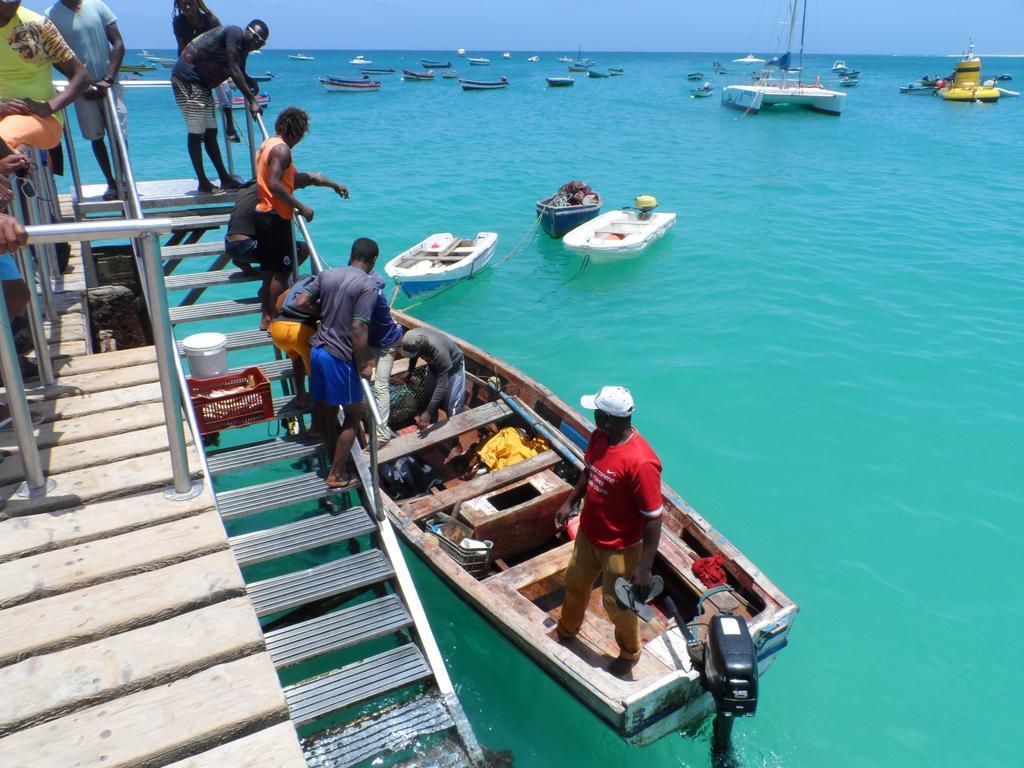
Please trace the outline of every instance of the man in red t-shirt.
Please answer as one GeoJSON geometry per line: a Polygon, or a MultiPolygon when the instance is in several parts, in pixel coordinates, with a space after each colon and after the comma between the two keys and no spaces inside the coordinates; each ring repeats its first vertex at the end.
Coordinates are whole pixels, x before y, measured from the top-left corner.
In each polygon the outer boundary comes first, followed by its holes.
{"type": "Polygon", "coordinates": [[[620,652],[612,667],[613,672],[624,673],[638,661],[642,652],[637,615],[630,610],[619,608],[614,595],[616,578],[627,577],[635,587],[649,587],[661,532],[662,499],[661,490],[661,463],[651,447],[630,423],[634,405],[631,394],[624,387],[604,386],[597,394],[581,397],[581,406],[595,411],[596,429],[591,436],[585,456],[586,468],[572,493],[556,514],[556,527],[563,528],[577,502],[585,497],[573,552],[565,573],[566,595],[556,630],[562,640],[572,639],[581,628],[593,585],[598,575],[602,574],[603,605],[615,627],[615,636],[620,652]]]}

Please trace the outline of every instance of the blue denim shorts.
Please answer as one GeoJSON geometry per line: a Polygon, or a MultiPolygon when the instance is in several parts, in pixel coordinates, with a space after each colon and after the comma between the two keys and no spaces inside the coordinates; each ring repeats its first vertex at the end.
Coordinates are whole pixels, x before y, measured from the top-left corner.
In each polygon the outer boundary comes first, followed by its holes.
{"type": "Polygon", "coordinates": [[[22,280],[22,276],[18,268],[13,255],[0,255],[0,281],[11,281],[22,280]]]}
{"type": "Polygon", "coordinates": [[[364,397],[359,373],[353,364],[337,358],[323,348],[313,347],[311,351],[311,364],[310,391],[314,399],[332,405],[346,405],[363,402],[364,397]]]}

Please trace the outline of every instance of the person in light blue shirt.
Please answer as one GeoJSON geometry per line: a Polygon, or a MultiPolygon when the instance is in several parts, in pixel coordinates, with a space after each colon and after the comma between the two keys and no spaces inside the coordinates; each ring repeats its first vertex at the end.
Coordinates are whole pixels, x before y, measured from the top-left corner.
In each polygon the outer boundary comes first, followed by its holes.
{"type": "Polygon", "coordinates": [[[90,77],[91,85],[74,103],[79,126],[83,137],[90,142],[98,164],[106,179],[108,187],[103,196],[106,201],[116,199],[117,193],[110,160],[104,140],[105,131],[104,104],[107,90],[112,90],[122,131],[126,129],[126,113],[122,88],[117,78],[125,52],[125,46],[117,25],[117,16],[100,0],[60,0],[50,7],[46,14],[61,34],[65,41],[83,63],[90,77]]]}

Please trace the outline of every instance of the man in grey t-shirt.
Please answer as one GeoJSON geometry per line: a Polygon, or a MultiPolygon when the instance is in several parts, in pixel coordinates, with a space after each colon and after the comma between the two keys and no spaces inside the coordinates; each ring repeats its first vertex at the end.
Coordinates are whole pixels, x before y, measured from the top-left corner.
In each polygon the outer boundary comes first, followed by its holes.
{"type": "Polygon", "coordinates": [[[423,357],[429,366],[426,387],[431,393],[427,407],[416,419],[417,425],[422,431],[436,420],[439,407],[443,407],[449,419],[462,411],[465,399],[465,372],[464,357],[460,349],[443,332],[426,328],[417,328],[405,333],[401,343],[401,355],[410,358],[407,379],[415,368],[418,358],[423,357]]]}
{"type": "Polygon", "coordinates": [[[352,481],[346,466],[355,438],[355,429],[363,414],[363,394],[360,376],[370,377],[367,346],[368,329],[377,295],[376,285],[367,274],[373,267],[377,253],[374,242],[361,238],[353,244],[349,266],[326,270],[318,274],[295,303],[303,312],[319,303],[320,327],[311,340],[310,390],[314,400],[314,423],[321,431],[329,454],[333,452],[331,469],[327,478],[328,487],[338,488],[350,485],[352,481]],[[337,406],[343,407],[344,421],[339,431],[337,423],[337,406]],[[366,247],[366,242],[374,245],[372,250],[366,247]]]}
{"type": "Polygon", "coordinates": [[[59,0],[47,10],[46,14],[82,63],[89,74],[91,85],[74,103],[76,115],[83,138],[91,142],[94,155],[107,183],[108,187],[103,196],[106,201],[116,199],[117,194],[109,157],[104,141],[105,127],[105,101],[108,88],[113,92],[117,115],[123,131],[126,126],[126,112],[122,87],[117,80],[119,69],[125,54],[125,46],[117,25],[117,16],[100,0],[59,0]]]}

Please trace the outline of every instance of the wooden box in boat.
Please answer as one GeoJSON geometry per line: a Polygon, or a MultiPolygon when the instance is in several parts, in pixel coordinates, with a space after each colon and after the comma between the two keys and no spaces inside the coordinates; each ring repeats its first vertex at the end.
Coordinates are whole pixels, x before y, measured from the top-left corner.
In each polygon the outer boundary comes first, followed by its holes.
{"type": "MultiPolygon", "coordinates": [[[[564,593],[563,574],[574,544],[556,537],[550,516],[579,476],[582,448],[593,426],[550,391],[506,363],[462,340],[454,339],[464,353],[467,372],[467,410],[422,432],[398,437],[381,449],[379,459],[384,464],[404,456],[444,455],[453,439],[467,445],[506,425],[532,430],[524,415],[542,426],[554,448],[513,465],[464,480],[448,476],[443,490],[408,499],[383,498],[382,504],[403,537],[461,598],[467,601],[531,658],[631,743],[645,744],[699,721],[713,711],[713,703],[691,665],[678,629],[668,617],[661,597],[655,601],[656,619],[640,626],[645,647],[639,664],[625,676],[612,675],[607,666],[617,654],[613,628],[601,606],[600,585],[595,588],[584,627],[574,642],[558,643],[553,632],[564,593]],[[451,514],[474,531],[475,537],[495,542],[491,570],[477,579],[442,550],[436,537],[424,532],[425,521],[441,513],[451,514]],[[508,402],[485,383],[489,378],[499,382],[508,402]]],[[[698,621],[698,633],[714,613],[731,609],[748,623],[757,651],[759,674],[769,667],[785,644],[798,607],[667,484],[663,486],[665,517],[655,570],[666,582],[665,594],[673,598],[690,622],[706,589],[691,570],[697,558],[721,553],[733,593],[715,595],[704,602],[705,614],[698,621]]],[[[408,328],[425,324],[397,311],[394,316],[408,328]]]]}
{"type": "Polygon", "coordinates": [[[619,210],[606,213],[579,226],[564,236],[563,243],[567,248],[589,254],[593,261],[604,261],[630,257],[637,254],[661,237],[675,224],[676,213],[651,213],[644,216],[633,210],[619,210]]]}
{"type": "Polygon", "coordinates": [[[469,278],[487,266],[494,254],[498,239],[497,232],[480,232],[475,238],[469,239],[458,238],[450,233],[436,233],[389,261],[384,268],[385,273],[409,296],[436,290],[463,279],[469,278]]]}

